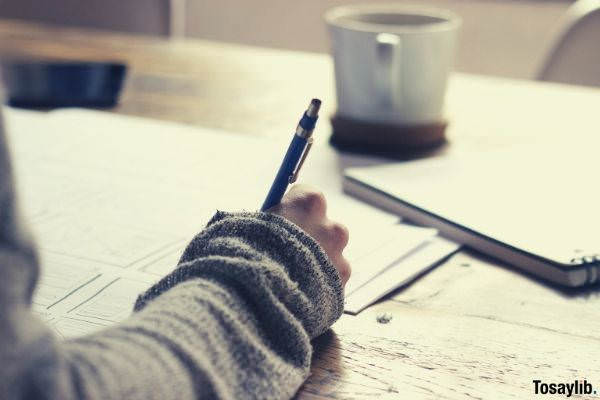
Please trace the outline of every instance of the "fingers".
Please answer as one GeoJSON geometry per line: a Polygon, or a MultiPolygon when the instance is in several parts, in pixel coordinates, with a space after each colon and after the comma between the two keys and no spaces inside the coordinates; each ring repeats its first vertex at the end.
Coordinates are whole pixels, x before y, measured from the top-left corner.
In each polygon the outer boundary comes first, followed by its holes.
{"type": "Polygon", "coordinates": [[[345,285],[349,279],[351,275],[351,267],[348,261],[342,256],[340,256],[340,258],[332,262],[338,271],[339,274],[342,281],[342,285],[345,285]]]}
{"type": "Polygon", "coordinates": [[[325,197],[323,193],[307,185],[297,184],[292,187],[287,196],[287,201],[292,207],[296,207],[306,214],[309,218],[318,219],[325,218],[327,205],[325,197]]]}
{"type": "Polygon", "coordinates": [[[327,254],[340,275],[343,285],[345,285],[350,276],[351,268],[349,263],[342,254],[349,240],[349,235],[348,230],[344,225],[326,220],[315,237],[327,254]]]}
{"type": "Polygon", "coordinates": [[[342,253],[349,240],[349,231],[344,225],[330,220],[326,217],[327,211],[327,203],[323,193],[307,185],[295,184],[283,198],[281,204],[268,210],[284,217],[298,225],[316,240],[327,254],[340,275],[344,285],[349,278],[351,269],[347,260],[343,257],[342,253]]]}
{"type": "Polygon", "coordinates": [[[341,252],[345,248],[348,243],[349,239],[349,232],[346,226],[339,223],[331,222],[328,225],[327,230],[330,232],[329,235],[333,247],[341,252]]]}
{"type": "Polygon", "coordinates": [[[316,223],[319,230],[319,237],[326,246],[332,250],[341,252],[347,244],[349,239],[349,233],[347,228],[342,224],[329,220],[326,216],[327,208],[326,199],[322,192],[318,191],[307,185],[294,185],[286,197],[288,197],[284,202],[289,204],[293,208],[305,214],[308,219],[316,223]]]}

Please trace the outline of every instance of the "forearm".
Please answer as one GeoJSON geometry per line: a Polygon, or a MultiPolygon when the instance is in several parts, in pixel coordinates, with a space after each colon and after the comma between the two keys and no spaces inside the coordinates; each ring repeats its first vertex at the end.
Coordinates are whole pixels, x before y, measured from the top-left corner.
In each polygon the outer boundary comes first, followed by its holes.
{"type": "Polygon", "coordinates": [[[3,125],[2,114],[0,111],[0,314],[16,305],[30,303],[34,287],[37,279],[38,271],[37,255],[29,234],[21,222],[17,203],[12,174],[12,167],[8,151],[8,144],[3,125]]]}
{"type": "Polygon", "coordinates": [[[81,398],[120,399],[127,392],[127,399],[163,399],[198,398],[203,399],[290,398],[308,374],[310,358],[310,345],[308,337],[297,327],[289,327],[289,321],[283,320],[266,328],[244,299],[232,293],[231,289],[203,279],[191,279],[167,292],[141,312],[117,327],[66,344],[69,369],[80,372],[72,378],[79,379],[84,394],[81,398]],[[269,332],[269,329],[278,329],[288,333],[269,332]]]}
{"type": "Polygon", "coordinates": [[[341,283],[338,274],[316,242],[294,225],[277,216],[262,213],[232,215],[220,213],[214,218],[209,227],[194,239],[184,254],[178,268],[138,299],[135,313],[123,323],[92,335],[71,341],[58,343],[47,332],[20,346],[20,354],[31,354],[32,358],[20,375],[33,377],[30,382],[45,382],[47,398],[134,399],[218,398],[290,398],[309,374],[311,354],[310,339],[324,332],[341,314],[343,308],[341,283]],[[45,355],[45,363],[35,363],[36,352],[45,355]]]}
{"type": "Polygon", "coordinates": [[[218,213],[205,231],[196,237],[185,251],[178,269],[139,298],[136,308],[140,308],[149,303],[142,312],[161,313],[161,307],[169,307],[169,315],[188,328],[190,346],[197,343],[204,347],[198,353],[209,359],[194,363],[195,368],[208,373],[210,385],[218,398],[288,398],[295,392],[309,372],[311,353],[310,339],[322,333],[341,315],[343,308],[342,289],[338,274],[316,242],[294,225],[275,215],[260,213],[234,215],[218,213]],[[181,307],[171,305],[182,295],[181,307]],[[180,311],[185,305],[189,308],[180,311]]]}

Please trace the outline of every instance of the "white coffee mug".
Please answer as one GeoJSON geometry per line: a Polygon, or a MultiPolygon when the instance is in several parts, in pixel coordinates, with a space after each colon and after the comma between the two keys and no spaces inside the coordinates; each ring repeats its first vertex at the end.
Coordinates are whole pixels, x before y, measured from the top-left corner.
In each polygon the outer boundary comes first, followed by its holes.
{"type": "Polygon", "coordinates": [[[335,68],[338,116],[368,122],[405,125],[436,123],[443,120],[443,107],[448,77],[452,67],[458,30],[461,24],[461,18],[448,11],[397,5],[380,5],[367,4],[337,7],[330,10],[324,16],[330,31],[335,68]]]}

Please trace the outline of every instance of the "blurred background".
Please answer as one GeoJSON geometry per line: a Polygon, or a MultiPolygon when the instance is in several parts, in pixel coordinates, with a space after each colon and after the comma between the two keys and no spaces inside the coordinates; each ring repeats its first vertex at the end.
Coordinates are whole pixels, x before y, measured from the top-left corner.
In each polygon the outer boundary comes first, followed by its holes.
{"type": "MultiPolygon", "coordinates": [[[[306,0],[302,1],[264,0],[243,1],[235,0],[56,0],[49,1],[29,0],[0,0],[0,17],[106,30],[130,32],[167,37],[190,37],[269,47],[319,52],[328,52],[328,40],[322,16],[326,9],[349,2],[340,0],[306,0]]],[[[464,23],[456,66],[459,71],[519,78],[536,78],[555,39],[561,29],[567,11],[574,1],[566,0],[414,0],[396,2],[446,8],[463,16],[464,23]]]]}

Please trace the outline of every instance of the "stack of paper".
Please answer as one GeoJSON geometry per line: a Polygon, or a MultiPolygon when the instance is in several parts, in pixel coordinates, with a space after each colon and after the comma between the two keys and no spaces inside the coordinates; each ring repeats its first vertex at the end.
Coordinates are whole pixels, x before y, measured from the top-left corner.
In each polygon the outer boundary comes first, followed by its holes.
{"type": "Polygon", "coordinates": [[[331,194],[327,196],[330,204],[330,218],[347,224],[350,234],[350,239],[344,254],[352,268],[352,275],[345,288],[345,312],[356,314],[399,287],[405,285],[435,266],[441,261],[458,250],[460,245],[437,236],[437,229],[423,228],[401,223],[397,217],[346,196],[331,194]]]}
{"type": "MultiPolygon", "coordinates": [[[[20,198],[30,225],[36,235],[42,258],[42,275],[34,300],[34,309],[63,337],[77,336],[122,320],[130,313],[136,296],[174,268],[185,245],[203,227],[216,210],[255,210],[261,204],[283,155],[289,138],[286,134],[279,143],[168,123],[90,111],[72,110],[43,113],[8,110],[6,114],[16,171],[20,198]]],[[[329,149],[315,149],[301,176],[312,177],[310,183],[327,191],[329,217],[349,226],[351,237],[345,254],[353,266],[353,276],[347,288],[348,311],[357,312],[397,286],[428,268],[454,250],[456,246],[438,239],[434,230],[400,224],[396,217],[341,194],[341,175],[338,169],[321,167],[334,163],[336,154],[329,149]]]]}
{"type": "Polygon", "coordinates": [[[359,275],[354,282],[349,282],[346,292],[346,298],[345,311],[352,314],[356,314],[396,289],[409,283],[435,266],[459,249],[460,245],[432,234],[412,248],[404,253],[396,252],[397,258],[388,264],[383,263],[363,265],[360,259],[358,265],[359,275]]]}

